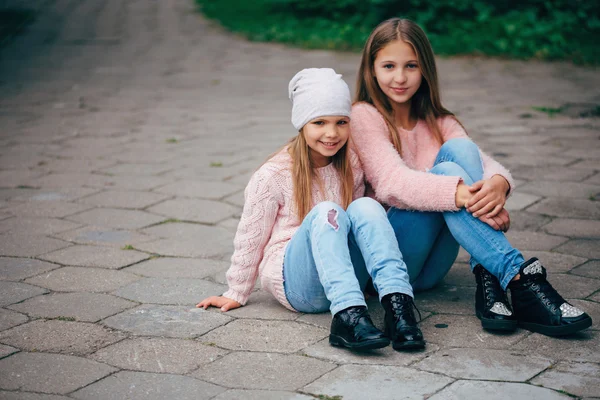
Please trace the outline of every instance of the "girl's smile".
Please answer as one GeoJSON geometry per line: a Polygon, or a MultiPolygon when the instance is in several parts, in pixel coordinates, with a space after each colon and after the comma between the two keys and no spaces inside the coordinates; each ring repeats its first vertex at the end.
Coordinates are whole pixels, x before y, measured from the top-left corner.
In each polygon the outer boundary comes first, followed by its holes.
{"type": "Polygon", "coordinates": [[[328,165],[331,161],[331,157],[335,155],[347,142],[349,135],[349,118],[342,116],[323,116],[310,121],[303,127],[303,131],[309,150],[311,161],[315,167],[322,167],[328,165]]]}
{"type": "Polygon", "coordinates": [[[421,85],[422,76],[417,57],[413,48],[410,44],[401,40],[395,40],[377,52],[373,67],[375,77],[380,88],[383,92],[391,101],[394,108],[410,105],[411,99],[421,85]]]}

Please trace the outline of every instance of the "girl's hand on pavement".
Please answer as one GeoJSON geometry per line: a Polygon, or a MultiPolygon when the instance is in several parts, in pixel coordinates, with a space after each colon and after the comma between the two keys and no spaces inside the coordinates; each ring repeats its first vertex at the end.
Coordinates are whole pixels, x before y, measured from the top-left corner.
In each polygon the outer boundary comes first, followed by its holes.
{"type": "Polygon", "coordinates": [[[489,179],[479,181],[470,186],[470,190],[473,196],[466,204],[466,208],[474,217],[479,218],[483,216],[490,218],[496,217],[504,207],[506,200],[506,195],[509,189],[508,181],[500,175],[495,175],[489,179]]]}
{"type": "Polygon", "coordinates": [[[221,296],[212,296],[203,300],[195,306],[198,308],[204,308],[205,310],[210,306],[219,307],[222,312],[224,312],[243,306],[238,302],[229,298],[221,296]]]}
{"type": "Polygon", "coordinates": [[[509,214],[507,210],[503,208],[497,215],[493,217],[488,217],[486,214],[478,218],[482,221],[486,223],[492,227],[493,229],[498,230],[503,232],[507,232],[510,227],[510,218],[509,214]]]}

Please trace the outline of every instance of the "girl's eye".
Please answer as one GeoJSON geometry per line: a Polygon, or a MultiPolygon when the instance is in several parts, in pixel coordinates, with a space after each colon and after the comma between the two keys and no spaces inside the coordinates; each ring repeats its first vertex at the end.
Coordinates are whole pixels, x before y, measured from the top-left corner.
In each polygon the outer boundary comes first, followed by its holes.
{"type": "Polygon", "coordinates": [[[345,125],[349,122],[345,120],[340,120],[342,121],[338,121],[338,125],[345,125]]]}
{"type": "Polygon", "coordinates": [[[395,66],[392,64],[386,64],[382,67],[385,69],[391,69],[395,66]]]}
{"type": "Polygon", "coordinates": [[[322,125],[325,123],[322,121],[314,121],[313,124],[318,125],[322,125]]]}
{"type": "Polygon", "coordinates": [[[409,64],[407,64],[407,67],[410,69],[414,69],[418,68],[418,65],[413,63],[409,64]]]}

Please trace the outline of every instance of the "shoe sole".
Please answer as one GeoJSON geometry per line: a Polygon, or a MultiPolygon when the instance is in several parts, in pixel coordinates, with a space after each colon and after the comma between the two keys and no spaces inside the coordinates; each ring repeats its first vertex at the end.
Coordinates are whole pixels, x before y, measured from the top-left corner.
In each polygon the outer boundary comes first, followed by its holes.
{"type": "Polygon", "coordinates": [[[375,339],[354,343],[349,342],[342,338],[338,336],[330,334],[329,338],[329,342],[332,346],[348,348],[354,350],[364,350],[377,349],[385,347],[390,344],[390,340],[386,338],[375,339]]]}
{"type": "Polygon", "coordinates": [[[530,331],[542,334],[549,336],[560,336],[569,335],[590,327],[592,324],[591,318],[588,318],[581,321],[572,324],[561,326],[551,326],[543,325],[527,322],[519,322],[518,324],[521,328],[526,329],[530,331]]]}
{"type": "Polygon", "coordinates": [[[425,341],[405,341],[407,342],[397,343],[392,343],[392,346],[394,350],[398,351],[407,350],[411,350],[424,349],[425,347],[425,341]]]}
{"type": "Polygon", "coordinates": [[[499,320],[484,318],[478,314],[477,316],[481,322],[482,327],[487,330],[502,331],[511,332],[516,330],[518,326],[517,320],[499,320]]]}

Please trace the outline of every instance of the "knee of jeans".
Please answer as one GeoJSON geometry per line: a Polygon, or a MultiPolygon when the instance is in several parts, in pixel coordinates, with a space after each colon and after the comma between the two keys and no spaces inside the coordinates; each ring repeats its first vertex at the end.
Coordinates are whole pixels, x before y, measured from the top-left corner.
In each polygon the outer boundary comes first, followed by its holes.
{"type": "Polygon", "coordinates": [[[442,145],[439,153],[442,155],[451,155],[456,158],[461,158],[470,154],[474,153],[478,153],[478,148],[476,144],[471,140],[466,138],[455,138],[447,141],[442,145]]]}
{"type": "Polygon", "coordinates": [[[454,162],[449,161],[445,161],[438,164],[433,167],[430,172],[435,174],[449,176],[459,176],[468,184],[472,184],[471,180],[469,176],[466,172],[461,166],[454,162]]]}
{"type": "Polygon", "coordinates": [[[327,224],[337,232],[341,226],[349,226],[349,220],[346,211],[342,207],[337,204],[333,202],[328,201],[324,201],[316,205],[310,213],[316,213],[317,217],[314,221],[326,221],[327,224]]]}
{"type": "Polygon", "coordinates": [[[363,197],[353,201],[348,207],[347,212],[349,215],[358,216],[364,216],[368,218],[386,218],[386,211],[380,203],[373,199],[369,197],[363,197]]]}

